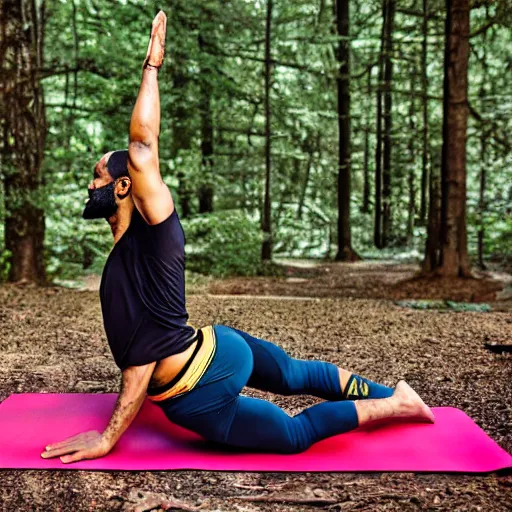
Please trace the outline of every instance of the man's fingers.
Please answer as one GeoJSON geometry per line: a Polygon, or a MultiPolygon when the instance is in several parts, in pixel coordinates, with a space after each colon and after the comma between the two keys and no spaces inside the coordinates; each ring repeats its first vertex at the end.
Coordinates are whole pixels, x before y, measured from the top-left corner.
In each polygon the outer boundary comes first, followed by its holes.
{"type": "Polygon", "coordinates": [[[46,450],[50,450],[55,448],[59,448],[65,445],[67,445],[77,440],[83,434],[77,434],[62,441],[55,443],[50,444],[45,447],[46,450]]]}
{"type": "Polygon", "coordinates": [[[87,458],[87,451],[77,451],[77,452],[71,455],[67,455],[62,457],[60,457],[61,462],[65,463],[69,463],[79,461],[87,458]]]}
{"type": "Polygon", "coordinates": [[[161,9],[157,14],[154,19],[154,24],[155,22],[158,23],[160,22],[165,23],[166,21],[166,16],[165,14],[161,9]]]}
{"type": "Polygon", "coordinates": [[[82,441],[91,438],[96,433],[93,431],[85,433],[80,433],[65,439],[59,442],[50,444],[45,447],[46,450],[51,450],[65,447],[78,441],[82,441]]]}
{"type": "Polygon", "coordinates": [[[51,458],[63,455],[72,453],[77,451],[83,449],[83,445],[77,443],[75,444],[69,444],[69,445],[49,450],[47,450],[41,454],[41,458],[51,458]]]}
{"type": "Polygon", "coordinates": [[[153,22],[152,29],[152,38],[157,34],[162,44],[165,40],[166,28],[166,24],[167,20],[165,14],[161,10],[155,18],[153,22]]]}

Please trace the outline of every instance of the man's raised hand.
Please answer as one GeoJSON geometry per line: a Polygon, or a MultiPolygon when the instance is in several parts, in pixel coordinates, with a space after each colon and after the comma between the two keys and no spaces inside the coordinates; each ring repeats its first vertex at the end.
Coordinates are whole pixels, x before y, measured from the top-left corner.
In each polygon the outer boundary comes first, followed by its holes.
{"type": "Polygon", "coordinates": [[[159,11],[152,23],[151,35],[143,68],[150,66],[156,68],[160,68],[163,63],[165,51],[165,42],[167,18],[163,11],[159,11]]]}

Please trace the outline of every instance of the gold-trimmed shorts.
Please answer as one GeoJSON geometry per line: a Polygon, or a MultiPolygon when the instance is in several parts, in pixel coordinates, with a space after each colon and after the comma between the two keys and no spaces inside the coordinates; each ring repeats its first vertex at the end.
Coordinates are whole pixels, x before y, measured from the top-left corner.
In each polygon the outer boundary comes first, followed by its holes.
{"type": "Polygon", "coordinates": [[[207,370],[215,354],[216,344],[215,334],[213,326],[207,326],[200,329],[201,332],[198,340],[199,346],[185,366],[185,370],[182,375],[178,374],[173,380],[178,379],[171,387],[155,395],[149,394],[150,390],[148,390],[148,399],[152,401],[157,402],[181,395],[193,389],[207,370]]]}

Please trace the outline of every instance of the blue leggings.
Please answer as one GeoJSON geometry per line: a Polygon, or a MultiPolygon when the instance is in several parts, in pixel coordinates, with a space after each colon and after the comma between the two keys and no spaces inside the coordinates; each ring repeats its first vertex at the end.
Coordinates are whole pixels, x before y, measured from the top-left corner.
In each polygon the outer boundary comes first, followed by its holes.
{"type": "MultiPolygon", "coordinates": [[[[215,355],[206,372],[194,388],[186,394],[157,403],[172,422],[189,429],[214,442],[251,450],[287,453],[297,453],[305,450],[314,443],[328,437],[355,429],[359,425],[354,401],[343,400],[338,370],[334,364],[318,361],[304,361],[291,358],[278,346],[227,326],[214,325],[217,344],[215,355]],[[292,418],[275,404],[264,400],[240,395],[241,390],[245,385],[261,390],[286,395],[308,394],[328,400],[308,408],[292,418]]],[[[372,385],[379,397],[391,396],[392,389],[365,380],[372,385]]]]}

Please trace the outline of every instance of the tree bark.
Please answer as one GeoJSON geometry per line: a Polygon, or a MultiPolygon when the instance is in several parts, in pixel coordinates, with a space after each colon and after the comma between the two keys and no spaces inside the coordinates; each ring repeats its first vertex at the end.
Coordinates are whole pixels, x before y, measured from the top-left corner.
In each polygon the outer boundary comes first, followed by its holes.
{"type": "MultiPolygon", "coordinates": [[[[487,146],[488,132],[484,123],[481,127],[480,144],[480,180],[478,214],[478,266],[484,271],[486,267],[484,261],[484,250],[485,228],[484,219],[486,207],[486,201],[485,197],[487,176],[487,146]]],[[[486,85],[488,80],[487,49],[486,33],[484,33],[483,38],[482,79],[479,94],[482,104],[482,112],[485,103],[486,91],[486,85]]]]}
{"type": "Polygon", "coordinates": [[[478,265],[483,271],[486,267],[484,261],[484,240],[485,236],[484,217],[486,207],[485,194],[486,187],[487,143],[487,134],[484,127],[482,129],[480,144],[481,142],[480,155],[480,188],[479,193],[478,216],[478,265]]]}
{"type": "MultiPolygon", "coordinates": [[[[172,137],[170,151],[170,157],[176,164],[178,183],[177,195],[181,218],[188,218],[192,212],[192,205],[193,189],[187,176],[183,164],[179,162],[182,153],[191,150],[194,136],[194,124],[190,117],[190,112],[186,100],[188,90],[190,86],[190,78],[187,73],[187,58],[179,44],[171,44],[171,75],[173,96],[174,100],[171,104],[170,111],[172,137]]],[[[186,16],[184,12],[183,0],[177,0],[172,19],[173,25],[178,24],[192,31],[196,28],[186,16]]],[[[172,32],[168,30],[168,36],[172,32]]]]}
{"type": "Polygon", "coordinates": [[[382,151],[383,141],[382,137],[383,125],[383,91],[385,59],[385,42],[387,31],[387,24],[388,0],[382,0],[382,18],[381,41],[381,47],[378,66],[377,96],[376,100],[377,104],[376,121],[376,138],[375,161],[375,207],[374,238],[374,245],[379,249],[383,248],[382,231],[382,151]]]}
{"type": "Polygon", "coordinates": [[[438,267],[440,260],[440,246],[441,202],[440,177],[440,172],[439,165],[434,163],[439,161],[439,157],[435,158],[431,158],[431,171],[429,175],[429,202],[427,226],[427,238],[425,250],[425,258],[422,267],[423,272],[428,274],[432,272],[438,267]]]}
{"type": "Polygon", "coordinates": [[[422,30],[423,34],[421,58],[421,73],[422,95],[422,115],[423,119],[422,142],[422,164],[421,185],[420,208],[420,224],[425,224],[427,208],[427,186],[429,182],[428,175],[428,87],[427,62],[428,25],[428,0],[423,0],[423,11],[422,30]]]}
{"type": "Polygon", "coordinates": [[[37,72],[43,67],[44,1],[37,6],[35,0],[0,0],[1,31],[0,38],[0,125],[2,133],[2,166],[4,178],[5,203],[7,212],[5,222],[5,247],[11,254],[11,264],[8,278],[10,282],[46,283],[43,248],[45,225],[43,208],[38,204],[43,183],[41,169],[44,153],[46,128],[43,91],[37,72]]]}
{"type": "Polygon", "coordinates": [[[396,0],[386,0],[387,7],[386,20],[386,31],[384,43],[385,52],[384,71],[384,110],[383,114],[384,126],[383,149],[382,178],[382,195],[383,199],[382,226],[382,244],[385,248],[389,243],[391,237],[392,223],[391,211],[392,193],[392,175],[391,164],[392,142],[392,95],[391,88],[393,68],[392,52],[393,50],[393,35],[396,4],[396,0]]]}
{"type": "Polygon", "coordinates": [[[265,33],[265,187],[263,208],[261,225],[264,237],[262,244],[262,254],[261,252],[262,261],[270,261],[272,257],[272,243],[271,208],[270,186],[271,170],[271,118],[270,95],[272,66],[271,57],[271,38],[272,18],[273,0],[267,0],[266,28],[265,33]]]}
{"type": "MultiPolygon", "coordinates": [[[[199,189],[199,213],[209,213],[213,211],[214,181],[214,151],[213,142],[214,138],[213,127],[211,103],[212,88],[210,67],[207,65],[203,67],[201,74],[201,99],[200,103],[201,121],[201,145],[202,167],[202,184],[199,189]]],[[[204,45],[203,35],[199,34],[199,47],[202,49],[204,45]]],[[[205,52],[205,58],[209,58],[205,52]]]]}
{"type": "MultiPolygon", "coordinates": [[[[184,59],[175,56],[175,65],[173,69],[173,91],[176,95],[176,100],[172,107],[171,124],[172,128],[171,159],[177,161],[181,151],[186,151],[191,149],[192,141],[191,124],[187,114],[187,109],[183,100],[186,96],[186,91],[189,81],[182,71],[184,65],[184,59]]],[[[191,203],[192,193],[182,164],[177,162],[177,176],[179,181],[178,199],[180,207],[180,217],[187,218],[191,213],[191,203]]]]}
{"type": "MultiPolygon", "coordinates": [[[[407,236],[407,243],[411,244],[413,240],[416,208],[415,172],[415,152],[414,141],[416,136],[415,109],[415,105],[414,96],[411,94],[409,112],[409,130],[410,130],[408,143],[409,157],[408,182],[408,190],[409,194],[408,209],[407,236]]],[[[411,83],[410,81],[411,92],[414,88],[414,69],[411,69],[411,83]]]]}
{"type": "MultiPolygon", "coordinates": [[[[303,151],[308,152],[308,158],[306,166],[306,170],[301,189],[300,194],[297,213],[297,218],[302,219],[304,205],[305,203],[306,195],[309,183],[311,168],[312,168],[314,151],[315,151],[315,147],[314,143],[310,141],[312,135],[309,135],[305,142],[303,146],[303,151]]],[[[318,148],[320,144],[320,133],[317,134],[316,147],[318,148]]]]}
{"type": "Polygon", "coordinates": [[[339,135],[338,150],[339,148],[337,191],[338,203],[338,248],[336,256],[336,261],[353,261],[359,259],[351,247],[350,204],[351,180],[351,143],[350,94],[350,48],[349,29],[350,25],[349,0],[336,0],[336,24],[338,37],[337,58],[339,69],[337,80],[338,114],[338,125],[339,135]]]}
{"type": "Polygon", "coordinates": [[[372,68],[368,69],[367,82],[367,93],[370,104],[367,106],[366,121],[364,133],[364,144],[363,167],[363,199],[361,209],[361,213],[370,213],[370,172],[369,168],[370,148],[370,132],[371,112],[371,96],[372,74],[372,68]]]}
{"type": "Polygon", "coordinates": [[[467,251],[466,210],[466,138],[468,111],[467,91],[469,44],[469,0],[446,0],[447,11],[444,73],[443,126],[443,139],[441,173],[441,219],[440,236],[441,242],[439,263],[435,269],[437,274],[448,277],[462,277],[471,275],[467,251]]]}

